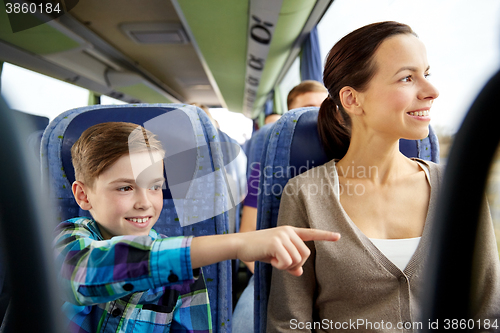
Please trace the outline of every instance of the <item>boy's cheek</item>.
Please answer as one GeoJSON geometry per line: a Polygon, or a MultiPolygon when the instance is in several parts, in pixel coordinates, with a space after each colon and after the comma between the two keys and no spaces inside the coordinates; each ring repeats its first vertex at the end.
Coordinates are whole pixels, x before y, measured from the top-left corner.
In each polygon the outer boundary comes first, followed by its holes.
{"type": "Polygon", "coordinates": [[[163,198],[162,191],[160,191],[160,192],[155,198],[156,206],[159,208],[160,212],[163,207],[163,198]]]}

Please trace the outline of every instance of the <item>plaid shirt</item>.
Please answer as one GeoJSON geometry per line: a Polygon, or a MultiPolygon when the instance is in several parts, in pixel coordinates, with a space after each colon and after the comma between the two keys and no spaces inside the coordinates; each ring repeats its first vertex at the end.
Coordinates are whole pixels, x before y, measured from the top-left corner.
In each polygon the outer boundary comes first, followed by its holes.
{"type": "Polygon", "coordinates": [[[151,230],[149,236],[120,236],[104,241],[94,220],[86,218],[75,218],[61,223],[56,230],[57,235],[54,243],[57,266],[59,270],[59,283],[64,292],[65,302],[63,310],[68,320],[68,332],[212,332],[212,326],[207,291],[201,270],[198,277],[194,279],[191,266],[190,247],[192,237],[175,237],[167,238],[151,230]]]}

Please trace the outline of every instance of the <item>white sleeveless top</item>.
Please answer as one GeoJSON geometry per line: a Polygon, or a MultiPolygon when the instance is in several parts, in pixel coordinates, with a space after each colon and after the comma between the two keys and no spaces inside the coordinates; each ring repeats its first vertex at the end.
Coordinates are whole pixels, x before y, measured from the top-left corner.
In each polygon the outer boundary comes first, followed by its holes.
{"type": "Polygon", "coordinates": [[[421,237],[415,237],[417,238],[397,239],[377,239],[369,238],[372,243],[393,263],[402,271],[406,268],[407,265],[417,248],[420,241],[421,237]]]}

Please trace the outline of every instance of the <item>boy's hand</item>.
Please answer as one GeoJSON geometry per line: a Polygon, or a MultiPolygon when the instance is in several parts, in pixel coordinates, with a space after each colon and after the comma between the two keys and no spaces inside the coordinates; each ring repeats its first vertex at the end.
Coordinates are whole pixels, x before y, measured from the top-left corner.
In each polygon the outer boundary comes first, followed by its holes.
{"type": "Polygon", "coordinates": [[[315,240],[322,241],[336,241],[340,239],[340,234],[328,231],[314,229],[298,228],[287,226],[280,227],[238,234],[241,238],[239,246],[237,248],[237,258],[244,261],[260,261],[269,263],[273,266],[281,270],[286,270],[291,274],[295,276],[300,276],[303,272],[302,267],[310,254],[309,248],[305,245],[304,241],[311,241],[315,240]]]}
{"type": "Polygon", "coordinates": [[[191,243],[191,261],[193,269],[229,259],[238,259],[249,262],[256,261],[266,262],[279,269],[286,270],[293,275],[299,276],[303,273],[302,266],[310,255],[310,251],[303,241],[321,240],[328,241],[336,241],[340,238],[340,234],[323,230],[303,228],[297,228],[289,226],[282,226],[280,227],[250,232],[231,234],[194,237],[191,243]]]}

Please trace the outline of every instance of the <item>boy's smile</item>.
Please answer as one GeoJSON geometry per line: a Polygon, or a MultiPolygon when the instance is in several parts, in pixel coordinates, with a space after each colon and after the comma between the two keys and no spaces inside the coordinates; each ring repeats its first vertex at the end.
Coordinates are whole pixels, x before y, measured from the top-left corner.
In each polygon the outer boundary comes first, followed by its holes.
{"type": "Polygon", "coordinates": [[[120,157],[117,161],[98,176],[91,188],[76,180],[73,186],[75,197],[82,208],[89,211],[98,224],[102,235],[106,239],[116,236],[125,235],[148,235],[160,215],[163,203],[162,186],[164,182],[162,156],[158,153],[141,152],[120,157]],[[84,195],[78,191],[78,185],[83,189],[84,195]],[[84,200],[78,200],[84,197],[84,200]]]}

